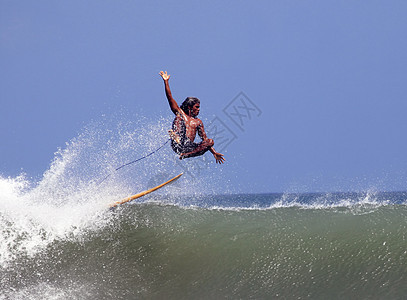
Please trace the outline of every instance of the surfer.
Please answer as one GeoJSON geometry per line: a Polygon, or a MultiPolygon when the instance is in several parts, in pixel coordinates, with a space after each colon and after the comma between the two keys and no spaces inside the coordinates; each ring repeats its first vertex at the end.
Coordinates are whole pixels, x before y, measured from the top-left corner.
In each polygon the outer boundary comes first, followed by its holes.
{"type": "Polygon", "coordinates": [[[204,130],[203,122],[197,118],[200,110],[200,99],[193,97],[187,97],[180,107],[178,106],[177,102],[173,99],[169,85],[169,81],[170,75],[162,71],[158,74],[163,78],[165,86],[165,91],[171,110],[176,115],[172,125],[172,129],[169,131],[172,149],[178,154],[180,159],[199,156],[209,151],[212,153],[217,163],[222,164],[225,160],[223,154],[216,152],[213,147],[214,141],[208,138],[204,130]],[[197,133],[202,140],[200,143],[195,143],[194,141],[197,133]]]}

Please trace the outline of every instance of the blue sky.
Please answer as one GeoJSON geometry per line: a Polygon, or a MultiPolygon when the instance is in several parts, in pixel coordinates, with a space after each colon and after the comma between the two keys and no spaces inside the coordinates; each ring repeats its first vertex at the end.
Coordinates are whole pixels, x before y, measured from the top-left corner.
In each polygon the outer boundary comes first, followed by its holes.
{"type": "MultiPolygon", "coordinates": [[[[407,142],[405,137],[407,102],[407,42],[405,35],[407,28],[407,1],[99,1],[1,1],[0,5],[0,141],[0,173],[4,176],[15,176],[23,172],[36,178],[48,169],[56,151],[78,135],[89,122],[100,120],[103,116],[126,110],[126,117],[155,119],[171,117],[158,72],[163,69],[170,73],[174,97],[180,102],[187,96],[196,96],[202,100],[201,118],[205,124],[216,118],[228,127],[236,138],[224,150],[227,161],[222,174],[226,180],[248,192],[323,191],[374,189],[383,190],[407,190],[407,142]],[[235,101],[247,101],[259,110],[243,117],[240,128],[226,108],[243,106],[235,101]],[[240,100],[241,91],[248,97],[240,100]]],[[[217,167],[208,171],[217,172],[217,167]]]]}

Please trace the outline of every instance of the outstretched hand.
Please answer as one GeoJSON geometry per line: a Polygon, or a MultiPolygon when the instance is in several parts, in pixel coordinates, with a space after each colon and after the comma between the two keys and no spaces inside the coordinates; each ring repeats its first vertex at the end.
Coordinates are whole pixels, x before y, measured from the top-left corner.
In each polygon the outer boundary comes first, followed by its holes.
{"type": "Polygon", "coordinates": [[[162,80],[167,80],[171,77],[169,76],[171,75],[167,74],[167,71],[163,72],[165,71],[160,71],[159,75],[164,79],[162,80]]]}
{"type": "Polygon", "coordinates": [[[212,154],[214,155],[216,162],[216,163],[223,164],[225,161],[224,156],[223,158],[224,155],[220,153],[216,153],[212,154]]]}

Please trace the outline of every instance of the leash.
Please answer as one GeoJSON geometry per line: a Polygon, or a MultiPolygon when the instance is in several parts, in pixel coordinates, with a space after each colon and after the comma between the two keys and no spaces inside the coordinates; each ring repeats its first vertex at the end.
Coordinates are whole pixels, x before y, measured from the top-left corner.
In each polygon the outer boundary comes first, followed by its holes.
{"type": "MultiPolygon", "coordinates": [[[[170,137],[164,144],[163,144],[158,148],[150,153],[144,156],[133,161],[127,163],[123,165],[122,165],[114,170],[115,172],[125,167],[135,163],[148,157],[152,155],[158,151],[166,145],[171,139],[170,137]]],[[[107,178],[108,178],[113,174],[108,174],[106,177],[101,180],[98,184],[99,185],[104,182],[107,178]]]]}

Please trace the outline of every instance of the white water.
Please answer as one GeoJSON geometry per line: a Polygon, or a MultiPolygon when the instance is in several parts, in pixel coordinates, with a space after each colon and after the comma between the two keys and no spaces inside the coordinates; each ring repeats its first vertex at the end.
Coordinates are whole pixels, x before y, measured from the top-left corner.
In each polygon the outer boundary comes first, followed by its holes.
{"type": "MultiPolygon", "coordinates": [[[[56,240],[82,239],[86,232],[99,230],[112,223],[112,215],[108,213],[109,204],[147,188],[147,184],[161,175],[172,177],[184,171],[168,144],[157,153],[125,168],[115,171],[117,167],[141,157],[155,150],[168,140],[167,128],[172,120],[164,120],[151,124],[144,120],[138,121],[142,126],[130,122],[118,124],[114,121],[107,120],[87,126],[81,134],[55,153],[55,157],[39,182],[32,182],[23,175],[13,178],[0,177],[0,268],[4,268],[21,256],[33,257],[56,240]],[[107,175],[108,179],[99,184],[107,175]]],[[[199,180],[183,175],[183,184],[194,183],[187,192],[200,194],[202,190],[208,190],[211,184],[209,180],[199,180]]],[[[186,192],[175,185],[164,190],[173,194],[186,192]]]]}

